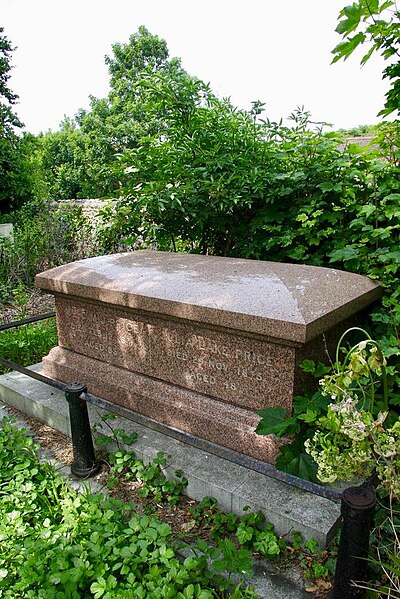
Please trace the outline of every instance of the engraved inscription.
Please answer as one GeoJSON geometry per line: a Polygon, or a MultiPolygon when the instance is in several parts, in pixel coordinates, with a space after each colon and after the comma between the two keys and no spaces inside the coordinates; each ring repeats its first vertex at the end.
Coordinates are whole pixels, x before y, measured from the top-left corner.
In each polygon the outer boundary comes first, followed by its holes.
{"type": "Polygon", "coordinates": [[[142,364],[150,360],[150,354],[147,323],[119,315],[111,308],[100,306],[94,308],[91,304],[81,303],[74,303],[68,299],[58,302],[57,308],[59,316],[59,345],[68,348],[95,358],[143,372],[142,364]]]}
{"type": "Polygon", "coordinates": [[[157,377],[228,401],[235,404],[248,407],[256,403],[262,407],[266,393],[277,386],[284,387],[289,385],[282,380],[282,369],[276,363],[277,355],[281,359],[284,348],[255,339],[210,330],[205,332],[194,326],[166,324],[161,324],[152,326],[150,335],[153,364],[157,366],[157,377]]]}
{"type": "Polygon", "coordinates": [[[104,361],[244,407],[256,409],[266,406],[266,398],[277,393],[289,402],[292,395],[292,382],[280,365],[294,362],[294,354],[291,349],[254,338],[204,328],[197,325],[174,323],[156,318],[121,312],[116,308],[69,300],[60,300],[57,306],[59,314],[59,342],[61,346],[91,357],[104,361]]]}
{"type": "MultiPolygon", "coordinates": [[[[238,378],[261,381],[266,379],[265,367],[269,368],[273,367],[271,355],[265,353],[258,353],[244,346],[245,341],[241,340],[242,347],[225,345],[198,335],[192,335],[188,337],[180,337],[177,330],[167,333],[167,343],[172,346],[165,350],[165,354],[168,358],[187,363],[191,368],[190,377],[193,381],[208,382],[212,385],[216,383],[216,374],[226,375],[234,379],[238,378]],[[197,371],[198,368],[210,370],[209,374],[203,374],[197,371]]],[[[224,380],[223,384],[227,389],[236,390],[236,382],[224,380]]]]}

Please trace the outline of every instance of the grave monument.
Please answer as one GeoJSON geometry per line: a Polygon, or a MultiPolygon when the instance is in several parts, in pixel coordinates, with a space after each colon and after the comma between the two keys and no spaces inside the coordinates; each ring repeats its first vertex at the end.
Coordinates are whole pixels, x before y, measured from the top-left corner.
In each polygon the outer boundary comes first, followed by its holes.
{"type": "Polygon", "coordinates": [[[333,350],[339,336],[363,310],[381,296],[380,286],[366,277],[333,269],[301,265],[152,251],[137,251],[82,260],[46,271],[36,276],[36,286],[55,295],[59,344],[43,359],[44,373],[65,383],[76,379],[86,384],[89,392],[170,426],[268,462],[274,462],[279,442],[272,436],[258,436],[254,431],[259,420],[255,410],[279,405],[291,410],[293,396],[301,391],[306,381],[299,365],[304,358],[327,362],[329,349],[333,350]]]}

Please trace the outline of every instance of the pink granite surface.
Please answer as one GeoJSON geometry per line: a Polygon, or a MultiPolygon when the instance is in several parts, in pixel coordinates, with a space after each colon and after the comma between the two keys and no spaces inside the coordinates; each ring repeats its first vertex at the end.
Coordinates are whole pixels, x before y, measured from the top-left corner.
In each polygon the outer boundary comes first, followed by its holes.
{"type": "Polygon", "coordinates": [[[95,359],[83,356],[62,348],[52,348],[50,353],[43,361],[44,371],[48,376],[66,382],[74,380],[84,381],[87,385],[88,391],[122,406],[157,420],[165,424],[273,464],[277,455],[279,443],[273,436],[259,436],[254,431],[259,420],[258,416],[251,411],[227,404],[146,376],[131,372],[95,359]]]}
{"type": "Polygon", "coordinates": [[[46,291],[95,300],[102,303],[127,307],[170,317],[254,333],[276,339],[304,343],[364,308],[382,295],[380,285],[364,276],[338,270],[303,265],[150,251],[136,251],[128,253],[85,259],[41,273],[36,278],[36,285],[46,291]]]}
{"type": "Polygon", "coordinates": [[[257,261],[144,251],[83,260],[48,271],[36,276],[36,285],[55,294],[59,343],[43,361],[45,374],[68,383],[75,378],[87,384],[90,392],[182,430],[269,462],[276,458],[277,440],[258,436],[254,432],[259,419],[254,411],[269,406],[282,405],[290,411],[294,394],[302,392],[306,380],[298,367],[304,357],[328,362],[326,347],[331,350],[341,332],[361,310],[381,296],[381,286],[365,277],[332,269],[257,261]]]}
{"type": "Polygon", "coordinates": [[[70,350],[175,384],[239,406],[255,410],[271,405],[281,405],[291,409],[294,379],[295,349],[245,336],[240,336],[237,331],[230,333],[183,322],[165,320],[152,315],[147,316],[111,306],[104,306],[86,301],[57,297],[56,305],[58,321],[59,345],[70,350]]]}

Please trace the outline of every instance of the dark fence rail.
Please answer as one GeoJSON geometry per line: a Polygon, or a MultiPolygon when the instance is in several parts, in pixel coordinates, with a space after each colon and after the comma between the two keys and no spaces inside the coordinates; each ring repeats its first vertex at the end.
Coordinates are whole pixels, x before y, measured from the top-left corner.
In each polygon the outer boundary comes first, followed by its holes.
{"type": "Polygon", "coordinates": [[[17,321],[12,321],[12,322],[0,325],[0,332],[8,329],[17,328],[22,325],[29,324],[54,317],[55,317],[55,312],[49,312],[44,314],[31,317],[17,321]]]}
{"type": "MultiPolygon", "coordinates": [[[[370,530],[372,526],[376,503],[375,487],[378,480],[375,475],[359,486],[347,488],[343,493],[337,491],[277,470],[274,466],[174,428],[88,393],[84,383],[74,381],[69,384],[59,382],[6,359],[0,357],[0,364],[17,371],[60,390],[64,391],[69,408],[74,459],[70,471],[78,477],[85,478],[93,476],[99,472],[100,464],[96,459],[93,444],[87,407],[88,403],[121,415],[142,425],[170,436],[178,440],[265,475],[319,496],[341,503],[342,529],[333,588],[330,599],[362,599],[365,595],[365,589],[354,585],[355,581],[361,584],[368,580],[368,563],[365,559],[368,555],[370,530]]],[[[6,330],[54,317],[54,311],[45,314],[1,325],[0,332],[6,330]]]]}

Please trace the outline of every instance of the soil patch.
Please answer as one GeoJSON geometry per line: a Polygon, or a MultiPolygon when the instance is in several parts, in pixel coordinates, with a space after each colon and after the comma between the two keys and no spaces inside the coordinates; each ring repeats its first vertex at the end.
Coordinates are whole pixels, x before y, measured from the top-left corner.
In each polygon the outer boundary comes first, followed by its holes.
{"type": "Polygon", "coordinates": [[[28,290],[28,301],[23,307],[9,304],[0,304],[0,324],[7,324],[11,322],[20,320],[28,317],[40,315],[54,310],[54,296],[52,295],[46,294],[37,289],[28,290]]]}

